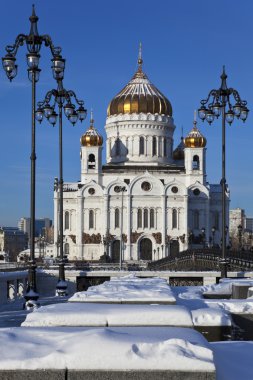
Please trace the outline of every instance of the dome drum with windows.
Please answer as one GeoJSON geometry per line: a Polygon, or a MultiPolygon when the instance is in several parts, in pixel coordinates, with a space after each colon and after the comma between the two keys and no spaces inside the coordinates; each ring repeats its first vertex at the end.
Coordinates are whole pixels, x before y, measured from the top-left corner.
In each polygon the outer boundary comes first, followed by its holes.
{"type": "Polygon", "coordinates": [[[82,146],[88,146],[86,147],[97,146],[102,146],[103,142],[103,137],[100,135],[99,134],[95,128],[94,125],[93,113],[91,111],[91,115],[90,126],[84,135],[82,135],[80,141],[82,146]]]}

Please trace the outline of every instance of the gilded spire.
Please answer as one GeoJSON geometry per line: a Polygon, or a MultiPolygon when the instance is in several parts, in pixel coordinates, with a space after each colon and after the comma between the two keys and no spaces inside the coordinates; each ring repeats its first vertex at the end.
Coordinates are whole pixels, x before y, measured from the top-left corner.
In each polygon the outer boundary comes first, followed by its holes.
{"type": "Polygon", "coordinates": [[[93,113],[93,109],[91,108],[90,124],[91,127],[94,127],[94,122],[93,113]]]}
{"type": "Polygon", "coordinates": [[[142,66],[143,62],[142,55],[142,46],[141,41],[139,45],[138,61],[138,71],[142,71],[142,66]]]}

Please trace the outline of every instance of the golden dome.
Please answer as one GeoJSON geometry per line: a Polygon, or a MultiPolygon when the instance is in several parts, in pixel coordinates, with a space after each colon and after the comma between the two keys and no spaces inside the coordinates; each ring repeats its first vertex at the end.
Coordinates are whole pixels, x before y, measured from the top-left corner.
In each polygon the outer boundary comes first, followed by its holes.
{"type": "Polygon", "coordinates": [[[172,116],[172,108],[171,104],[167,98],[150,82],[147,76],[143,73],[142,68],[142,62],[141,51],[139,52],[138,67],[137,71],[133,77],[127,85],[113,98],[108,107],[107,112],[107,116],[122,114],[141,113],[162,114],[172,116]]]}
{"type": "MultiPolygon", "coordinates": [[[[188,135],[184,140],[184,143],[185,147],[190,148],[204,148],[206,145],[207,141],[206,139],[200,132],[197,128],[196,125],[197,125],[197,121],[195,119],[193,124],[194,124],[193,128],[188,135]]],[[[195,117],[196,119],[196,116],[195,117]]]]}
{"type": "Polygon", "coordinates": [[[84,135],[82,135],[80,141],[82,146],[88,146],[86,147],[97,146],[102,146],[103,142],[103,138],[99,134],[95,128],[93,124],[94,124],[94,121],[92,111],[91,114],[90,126],[84,135]]]}
{"type": "Polygon", "coordinates": [[[176,160],[183,160],[184,158],[184,147],[185,149],[184,141],[183,137],[181,137],[181,141],[179,145],[177,147],[173,152],[173,159],[176,160]]]}

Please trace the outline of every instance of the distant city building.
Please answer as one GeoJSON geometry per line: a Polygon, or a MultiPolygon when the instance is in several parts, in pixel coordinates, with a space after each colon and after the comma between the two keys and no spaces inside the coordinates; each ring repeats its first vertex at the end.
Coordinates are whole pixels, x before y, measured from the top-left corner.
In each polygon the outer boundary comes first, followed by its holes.
{"type": "MultiPolygon", "coordinates": [[[[45,229],[50,228],[52,225],[52,220],[48,218],[41,218],[35,220],[35,237],[46,234],[45,233],[45,229]]],[[[24,217],[23,217],[19,220],[18,224],[18,228],[24,232],[28,234],[28,238],[30,238],[30,218],[24,217]]]]}
{"type": "Polygon", "coordinates": [[[46,243],[53,244],[54,240],[54,226],[50,226],[52,227],[45,227],[43,237],[44,235],[45,241],[46,243]]]}
{"type": "Polygon", "coordinates": [[[13,261],[11,262],[17,261],[17,255],[23,250],[27,248],[28,244],[28,237],[27,233],[24,232],[15,227],[0,227],[0,252],[4,252],[8,254],[9,258],[9,261],[13,261]]]}
{"type": "Polygon", "coordinates": [[[249,232],[253,232],[253,218],[249,217],[246,217],[245,222],[245,229],[249,232]]]}
{"type": "Polygon", "coordinates": [[[245,249],[247,250],[252,249],[253,241],[252,242],[253,224],[253,218],[246,217],[245,210],[240,208],[231,209],[229,213],[229,229],[230,241],[232,248],[237,249],[245,249]]]}
{"type": "Polygon", "coordinates": [[[240,226],[241,225],[244,231],[245,226],[245,222],[246,218],[245,214],[245,210],[240,208],[235,208],[237,209],[230,209],[229,214],[229,231],[230,235],[232,235],[237,234],[238,230],[238,226],[240,226]]]}

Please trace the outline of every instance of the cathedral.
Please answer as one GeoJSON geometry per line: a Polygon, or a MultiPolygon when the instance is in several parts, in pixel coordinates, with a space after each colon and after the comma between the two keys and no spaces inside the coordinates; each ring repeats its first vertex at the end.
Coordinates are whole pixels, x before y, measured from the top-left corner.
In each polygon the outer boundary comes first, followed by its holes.
{"type": "MultiPolygon", "coordinates": [[[[97,130],[92,115],[89,129],[81,136],[81,170],[80,181],[76,183],[65,182],[63,195],[64,209],[64,254],[71,260],[99,260],[102,256],[112,262],[147,260],[156,260],[190,248],[197,248],[220,245],[221,239],[222,210],[221,205],[222,194],[220,184],[211,184],[207,183],[206,164],[206,139],[197,128],[196,115],[191,130],[175,149],[173,136],[175,128],[171,103],[150,81],[143,71],[141,54],[139,54],[137,70],[132,79],[109,103],[105,127],[106,135],[105,143],[97,130]],[[102,163],[102,149],[106,148],[106,164],[102,163]]],[[[59,222],[58,189],[56,182],[54,194],[54,240],[57,247],[59,222]]],[[[227,225],[228,223],[229,195],[227,192],[227,225]]]]}

